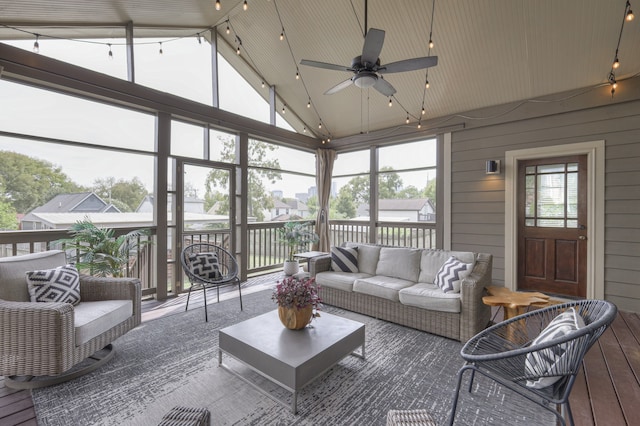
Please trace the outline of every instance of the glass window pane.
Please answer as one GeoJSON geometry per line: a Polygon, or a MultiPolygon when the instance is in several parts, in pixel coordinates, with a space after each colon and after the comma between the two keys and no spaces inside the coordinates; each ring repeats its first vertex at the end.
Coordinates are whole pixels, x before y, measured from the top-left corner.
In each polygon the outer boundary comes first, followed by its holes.
{"type": "Polygon", "coordinates": [[[535,226],[535,220],[533,219],[526,219],[525,222],[525,226],[531,227],[529,226],[535,226]]]}
{"type": "Polygon", "coordinates": [[[214,129],[209,129],[210,149],[210,159],[214,161],[227,162],[225,163],[237,164],[236,155],[236,145],[237,135],[214,129]]]}
{"type": "Polygon", "coordinates": [[[528,217],[535,217],[535,189],[533,188],[528,188],[526,189],[525,212],[525,216],[528,217]]]}
{"type": "Polygon", "coordinates": [[[567,173],[567,218],[578,218],[578,173],[567,173]]]}
{"type": "Polygon", "coordinates": [[[568,164],[567,165],[567,171],[570,172],[577,172],[578,170],[578,163],[570,163],[568,164]]]}
{"type": "Polygon", "coordinates": [[[334,163],[333,172],[333,176],[338,176],[363,173],[368,173],[370,169],[370,150],[362,150],[364,151],[359,151],[343,153],[339,153],[334,163]]]}
{"type": "Polygon", "coordinates": [[[248,210],[249,217],[256,221],[282,220],[297,219],[301,218],[313,220],[317,211],[317,194],[314,176],[304,176],[283,172],[275,174],[262,170],[250,168],[248,178],[249,191],[248,210]]]}
{"type": "Polygon", "coordinates": [[[269,88],[265,87],[261,96],[219,53],[218,55],[219,93],[219,105],[221,109],[231,112],[266,123],[270,123],[270,109],[268,100],[269,88]]]}
{"type": "Polygon", "coordinates": [[[343,219],[368,220],[370,213],[369,182],[369,174],[350,177],[334,178],[332,188],[330,204],[330,219],[343,219]]]}
{"type": "Polygon", "coordinates": [[[127,109],[24,85],[0,79],[0,89],[3,99],[11,99],[11,102],[0,102],[0,128],[4,131],[86,143],[104,146],[128,148],[153,152],[155,144],[155,116],[127,109]]]}
{"type": "Polygon", "coordinates": [[[531,175],[525,177],[525,187],[528,189],[534,189],[535,187],[535,176],[531,175]]]}
{"type": "Polygon", "coordinates": [[[230,228],[229,211],[229,187],[230,172],[227,170],[189,164],[185,164],[184,171],[184,228],[191,230],[216,229],[226,229],[230,228]]]}
{"type": "Polygon", "coordinates": [[[540,173],[553,173],[564,172],[565,170],[565,164],[551,164],[549,165],[543,165],[537,166],[537,172],[540,173]]]}
{"type": "Polygon", "coordinates": [[[390,168],[396,170],[432,167],[436,166],[437,156],[437,144],[435,138],[426,140],[379,148],[379,169],[390,168]]]}
{"type": "Polygon", "coordinates": [[[564,220],[560,219],[541,219],[537,220],[537,226],[540,227],[548,227],[561,228],[565,226],[564,224],[564,220]]]}
{"type": "Polygon", "coordinates": [[[526,174],[535,174],[536,168],[535,166],[527,166],[526,169],[526,174]]]}
{"type": "Polygon", "coordinates": [[[380,173],[378,177],[379,195],[379,220],[393,220],[424,221],[435,222],[435,193],[436,189],[435,170],[424,170],[426,171],[380,173]]]}
{"type": "Polygon", "coordinates": [[[171,155],[175,155],[200,159],[204,158],[204,127],[173,120],[172,119],[171,128],[171,155]]]}
{"type": "Polygon", "coordinates": [[[203,43],[199,44],[194,37],[176,38],[169,37],[165,38],[137,38],[134,42],[134,51],[136,78],[136,83],[208,105],[213,105],[212,95],[211,49],[208,42],[203,38],[203,43]],[[159,53],[161,48],[163,53],[159,53]]]}
{"type": "Polygon", "coordinates": [[[537,202],[537,216],[547,218],[560,217],[564,217],[565,213],[565,203],[564,173],[555,173],[557,174],[538,175],[537,202]]]}
{"type": "MultiPolygon", "coordinates": [[[[48,38],[42,35],[38,40],[39,48],[39,54],[59,60],[101,73],[126,80],[128,78],[125,33],[124,28],[112,28],[104,31],[111,32],[114,38],[68,40],[48,38]],[[112,55],[108,55],[110,48],[112,55]],[[111,43],[111,48],[107,45],[111,43]]],[[[4,40],[1,42],[29,51],[33,51],[35,39],[27,40],[4,40]]],[[[53,34],[55,31],[41,28],[37,31],[44,34],[53,34]]],[[[81,33],[83,29],[73,28],[76,33],[81,33]]]]}
{"type": "Polygon", "coordinates": [[[576,220],[567,220],[566,228],[578,228],[578,221],[576,220]]]}

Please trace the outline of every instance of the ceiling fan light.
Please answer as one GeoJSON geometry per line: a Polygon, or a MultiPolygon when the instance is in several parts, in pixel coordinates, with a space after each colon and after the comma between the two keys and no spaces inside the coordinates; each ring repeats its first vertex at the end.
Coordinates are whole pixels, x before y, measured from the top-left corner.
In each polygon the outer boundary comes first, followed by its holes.
{"type": "Polygon", "coordinates": [[[368,88],[374,86],[377,81],[377,76],[373,73],[362,73],[354,76],[354,83],[357,87],[362,88],[368,88]]]}

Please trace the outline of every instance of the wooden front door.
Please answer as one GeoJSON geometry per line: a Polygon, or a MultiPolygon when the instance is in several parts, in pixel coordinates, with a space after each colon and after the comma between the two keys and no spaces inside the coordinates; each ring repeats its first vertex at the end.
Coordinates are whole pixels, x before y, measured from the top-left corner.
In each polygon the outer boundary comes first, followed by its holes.
{"type": "Polygon", "coordinates": [[[576,297],[586,297],[587,241],[587,155],[582,155],[528,160],[518,162],[518,289],[536,291],[576,297]]]}

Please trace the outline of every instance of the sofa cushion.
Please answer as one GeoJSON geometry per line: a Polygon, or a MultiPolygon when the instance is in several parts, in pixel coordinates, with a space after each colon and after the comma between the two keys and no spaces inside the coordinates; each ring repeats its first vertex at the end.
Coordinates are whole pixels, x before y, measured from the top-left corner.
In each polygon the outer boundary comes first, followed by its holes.
{"type": "Polygon", "coordinates": [[[82,302],[74,308],[75,344],[77,346],[84,344],[93,338],[103,333],[129,318],[133,315],[133,304],[131,300],[107,300],[105,301],[96,301],[82,302]]]}
{"type": "Polygon", "coordinates": [[[404,288],[409,287],[415,284],[414,282],[398,278],[377,275],[372,277],[359,279],[355,280],[353,287],[353,291],[387,299],[397,302],[399,301],[399,291],[404,288]]]}
{"type": "Polygon", "coordinates": [[[422,250],[418,249],[402,248],[397,248],[381,247],[379,258],[376,270],[376,275],[397,278],[417,283],[420,271],[420,262],[422,250]]]}
{"type": "Polygon", "coordinates": [[[444,293],[459,293],[460,291],[462,280],[467,277],[471,272],[474,265],[465,263],[459,260],[455,256],[451,256],[442,266],[436,275],[434,282],[444,293]]]}
{"type": "Polygon", "coordinates": [[[331,267],[333,271],[349,272],[354,273],[359,272],[358,267],[358,248],[340,247],[331,247],[331,267]]]}
{"type": "Polygon", "coordinates": [[[358,247],[358,265],[359,271],[371,275],[375,275],[381,247],[379,246],[363,244],[351,243],[344,244],[348,247],[358,247]]]}
{"type": "Polygon", "coordinates": [[[79,273],[75,266],[71,265],[66,265],[51,269],[30,271],[26,272],[26,278],[31,302],[57,302],[70,303],[76,306],[80,301],[79,273]]]}
{"type": "Polygon", "coordinates": [[[423,283],[419,283],[403,289],[399,291],[399,299],[402,304],[435,311],[446,312],[460,313],[461,309],[460,293],[444,293],[439,287],[434,284],[423,283]]]}
{"type": "Polygon", "coordinates": [[[353,284],[356,279],[370,277],[371,275],[360,272],[361,273],[351,273],[335,271],[326,271],[316,274],[315,279],[317,284],[318,284],[322,287],[330,287],[349,292],[353,291],[353,284]]]}
{"type": "Polygon", "coordinates": [[[418,282],[423,283],[433,283],[435,279],[436,274],[444,263],[452,256],[454,256],[465,263],[475,265],[475,256],[473,252],[450,251],[425,249],[421,252],[420,271],[418,282]]]}
{"type": "Polygon", "coordinates": [[[188,258],[192,270],[195,275],[205,280],[214,280],[222,278],[219,265],[218,255],[213,252],[206,252],[202,253],[197,253],[189,255],[188,258]]]}
{"type": "Polygon", "coordinates": [[[9,301],[26,302],[30,302],[30,297],[27,284],[25,277],[25,272],[41,269],[49,269],[65,265],[66,263],[66,256],[64,252],[59,250],[53,250],[44,252],[30,254],[10,257],[0,258],[0,299],[9,301]]]}

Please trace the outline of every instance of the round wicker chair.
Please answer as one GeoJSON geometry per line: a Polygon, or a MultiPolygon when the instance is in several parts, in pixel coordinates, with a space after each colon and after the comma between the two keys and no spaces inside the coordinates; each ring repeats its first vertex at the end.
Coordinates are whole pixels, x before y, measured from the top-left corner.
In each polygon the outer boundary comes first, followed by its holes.
{"type": "Polygon", "coordinates": [[[497,324],[479,333],[468,341],[461,350],[461,356],[466,362],[459,372],[450,415],[449,424],[453,426],[463,374],[468,370],[472,371],[468,390],[471,392],[475,373],[477,372],[495,381],[548,410],[554,414],[562,425],[566,425],[563,413],[558,411],[558,407],[565,411],[571,425],[574,424],[569,401],[569,395],[586,353],[616,317],[617,309],[615,305],[603,300],[578,300],[544,308],[526,313],[497,324]],[[541,343],[531,344],[535,339],[558,315],[573,307],[584,321],[584,326],[559,337],[550,339],[541,343]],[[542,380],[553,383],[544,387],[535,385],[542,380]],[[538,360],[545,358],[546,362],[533,363],[536,356],[538,360]]]}
{"type": "Polygon", "coordinates": [[[188,295],[185,312],[188,308],[189,301],[192,290],[203,289],[205,309],[205,321],[208,322],[207,305],[206,297],[208,288],[216,288],[217,298],[218,302],[220,297],[219,290],[221,286],[230,285],[237,285],[240,298],[240,308],[243,309],[242,304],[241,283],[238,277],[238,265],[234,257],[228,251],[221,247],[207,243],[195,243],[184,248],[181,253],[180,260],[184,271],[191,284],[188,295]],[[202,260],[204,255],[204,258],[215,259],[212,263],[202,266],[202,260]]]}

